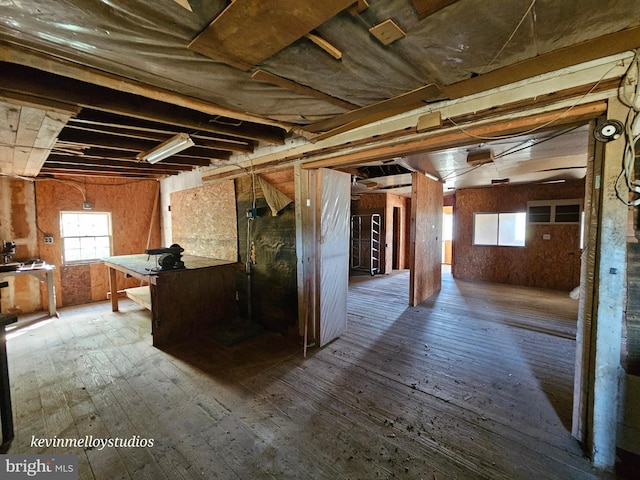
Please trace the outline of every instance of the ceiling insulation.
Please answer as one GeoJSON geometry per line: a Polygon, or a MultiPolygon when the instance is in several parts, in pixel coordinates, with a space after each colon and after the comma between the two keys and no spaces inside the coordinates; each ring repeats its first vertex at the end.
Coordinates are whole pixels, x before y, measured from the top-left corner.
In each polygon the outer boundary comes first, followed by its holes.
{"type": "MultiPolygon", "coordinates": [[[[443,87],[578,43],[640,25],[640,3],[635,0],[584,0],[580,2],[558,2],[554,0],[537,0],[529,13],[530,0],[458,0],[421,20],[411,0],[371,0],[367,8],[355,16],[337,6],[323,17],[315,32],[342,53],[342,59],[337,61],[304,37],[292,42],[265,59],[243,58],[242,62],[343,101],[362,107],[390,99],[430,84],[443,87]],[[369,28],[391,18],[407,36],[385,47],[369,33],[369,28]],[[525,20],[505,47],[506,42],[524,16],[525,20]]],[[[338,106],[303,93],[252,78],[252,72],[232,67],[191,50],[189,46],[230,4],[224,0],[191,1],[192,13],[172,0],[95,2],[88,0],[42,0],[38,2],[16,0],[4,4],[0,18],[0,42],[51,55],[58,60],[71,62],[209,102],[240,112],[248,112],[277,121],[304,125],[345,112],[338,106]]],[[[252,30],[247,23],[240,24],[234,37],[252,37],[270,25],[259,15],[252,30]]],[[[293,27],[297,20],[293,17],[285,24],[276,23],[279,29],[293,27]]],[[[317,6],[328,2],[298,2],[293,3],[317,6]]],[[[283,16],[285,12],[277,11],[275,17],[283,16]]]]}
{"type": "MultiPolygon", "coordinates": [[[[15,0],[2,3],[0,20],[0,98],[8,107],[27,104],[45,111],[55,111],[55,105],[81,113],[70,118],[42,171],[57,175],[73,164],[73,172],[99,173],[112,166],[119,174],[160,176],[199,166],[208,152],[210,166],[227,165],[265,145],[274,146],[311,140],[322,148],[322,141],[419,107],[474,94],[579,63],[640,47],[640,3],[636,0],[584,0],[577,2],[550,0],[346,0],[279,0],[270,3],[257,0],[113,0],[98,2],[91,0],[15,0]],[[191,134],[197,144],[179,157],[153,165],[130,164],[136,154],[181,132],[191,134]],[[380,25],[394,25],[401,29],[381,43],[369,30],[380,25]],[[118,121],[101,121],[104,115],[117,115],[118,121]]],[[[438,140],[425,138],[421,143],[378,147],[375,159],[403,154],[408,147],[425,148],[438,140]]],[[[418,129],[427,134],[448,126],[448,119],[424,115],[418,129]]],[[[364,152],[343,153],[348,162],[368,160],[364,152]]],[[[338,157],[341,145],[326,153],[338,157]]],[[[14,145],[8,139],[2,147],[14,145]]]]}

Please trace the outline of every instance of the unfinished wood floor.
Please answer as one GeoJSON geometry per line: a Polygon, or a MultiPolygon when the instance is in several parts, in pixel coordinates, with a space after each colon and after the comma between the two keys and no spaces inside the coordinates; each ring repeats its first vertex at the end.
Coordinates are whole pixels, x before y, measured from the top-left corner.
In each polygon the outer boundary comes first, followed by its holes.
{"type": "Polygon", "coordinates": [[[571,411],[576,305],[565,293],[456,281],[444,274],[442,293],[418,307],[408,309],[408,273],[355,279],[350,285],[348,333],[304,360],[300,345],[293,345],[277,334],[267,334],[229,349],[202,337],[191,344],[162,351],[151,346],[149,312],[123,299],[120,313],[112,313],[108,302],[61,310],[60,319],[37,322],[12,332],[8,346],[16,435],[8,453],[78,453],[81,479],[379,479],[584,479],[609,478],[592,470],[568,431],[571,411]],[[32,446],[32,438],[136,438],[155,440],[152,448],[40,448],[32,446]]]}

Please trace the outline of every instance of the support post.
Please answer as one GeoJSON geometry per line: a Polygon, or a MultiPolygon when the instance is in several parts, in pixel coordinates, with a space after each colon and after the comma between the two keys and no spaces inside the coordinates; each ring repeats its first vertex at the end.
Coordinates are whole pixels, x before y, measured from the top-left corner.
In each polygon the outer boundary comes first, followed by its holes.
{"type": "MultiPolygon", "coordinates": [[[[592,366],[592,385],[591,422],[592,428],[590,438],[591,455],[594,466],[604,469],[612,469],[615,463],[617,440],[617,425],[619,405],[619,385],[623,372],[621,364],[621,350],[622,328],[624,316],[626,265],[626,234],[628,215],[628,207],[616,197],[616,183],[622,167],[624,141],[620,139],[605,144],[601,175],[594,178],[595,183],[601,186],[599,200],[600,204],[598,222],[599,226],[596,252],[595,287],[591,358],[592,366]]],[[[627,108],[614,98],[609,100],[607,119],[625,120],[627,113],[627,108]]]]}

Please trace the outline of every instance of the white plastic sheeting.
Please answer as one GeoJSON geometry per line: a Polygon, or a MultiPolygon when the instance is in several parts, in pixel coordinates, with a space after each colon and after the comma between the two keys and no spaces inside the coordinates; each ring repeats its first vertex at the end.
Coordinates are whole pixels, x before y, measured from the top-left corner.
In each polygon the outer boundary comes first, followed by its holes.
{"type": "MultiPolygon", "coordinates": [[[[423,19],[419,18],[410,0],[371,0],[367,9],[356,17],[343,11],[320,26],[316,32],[343,53],[339,62],[305,37],[297,41],[255,67],[356,105],[364,106],[396,96],[431,83],[444,86],[552,51],[640,24],[640,2],[636,0],[537,0],[533,6],[531,0],[461,0],[423,19]],[[407,33],[403,39],[385,47],[369,33],[369,28],[391,18],[407,33]]],[[[302,94],[253,79],[250,72],[241,71],[196,53],[188,48],[189,43],[229,4],[229,0],[190,0],[191,12],[172,0],[38,0],[0,0],[0,45],[40,53],[210,102],[240,112],[248,112],[277,121],[306,124],[345,112],[342,108],[302,94]]],[[[252,35],[240,27],[237,35],[252,35]]]]}
{"type": "Polygon", "coordinates": [[[350,207],[350,175],[345,173],[321,168],[318,173],[319,228],[318,252],[319,304],[319,346],[325,345],[346,330],[347,324],[347,302],[349,267],[349,229],[350,207]]]}

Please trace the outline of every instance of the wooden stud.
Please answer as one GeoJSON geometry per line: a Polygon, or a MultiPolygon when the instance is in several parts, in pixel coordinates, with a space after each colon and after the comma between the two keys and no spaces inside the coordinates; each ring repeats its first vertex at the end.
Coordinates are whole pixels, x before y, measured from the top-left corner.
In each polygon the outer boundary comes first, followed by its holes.
{"type": "Polygon", "coordinates": [[[339,50],[327,41],[319,36],[315,34],[310,33],[305,35],[305,38],[309,39],[315,44],[328,53],[334,58],[338,60],[342,59],[342,54],[340,50],[339,50]]]}

